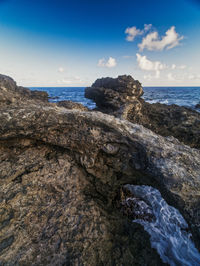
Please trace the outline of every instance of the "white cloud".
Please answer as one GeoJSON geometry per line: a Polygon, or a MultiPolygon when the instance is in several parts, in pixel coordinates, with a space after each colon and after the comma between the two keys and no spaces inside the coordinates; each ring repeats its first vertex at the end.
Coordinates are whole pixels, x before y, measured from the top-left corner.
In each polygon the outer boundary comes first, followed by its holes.
{"type": "Polygon", "coordinates": [[[146,75],[144,75],[144,79],[150,81],[153,79],[153,76],[150,74],[146,75]]]}
{"type": "Polygon", "coordinates": [[[116,59],[112,57],[109,57],[109,58],[106,62],[105,58],[99,59],[98,64],[99,67],[106,67],[111,68],[116,66],[117,64],[116,59]]]}
{"type": "Polygon", "coordinates": [[[99,67],[104,67],[105,65],[105,58],[101,58],[103,59],[99,59],[98,64],[99,67]]]}
{"type": "Polygon", "coordinates": [[[171,68],[172,70],[176,69],[180,69],[181,70],[186,69],[187,66],[186,65],[182,65],[178,66],[176,64],[172,64],[171,68]]]}
{"type": "Polygon", "coordinates": [[[187,66],[186,65],[183,65],[179,66],[179,69],[186,69],[187,66]]]}
{"type": "Polygon", "coordinates": [[[144,24],[144,29],[142,30],[136,28],[135,26],[126,28],[125,33],[127,34],[126,39],[126,40],[131,42],[134,41],[135,37],[139,35],[143,35],[145,32],[149,31],[152,26],[152,24],[144,24]]]}
{"type": "Polygon", "coordinates": [[[67,84],[68,85],[72,83],[72,81],[67,79],[63,79],[61,80],[57,80],[58,85],[59,84],[64,84],[62,85],[67,84]]]}
{"type": "Polygon", "coordinates": [[[109,57],[108,62],[107,60],[106,66],[110,68],[113,67],[117,66],[116,65],[116,59],[111,57],[109,57]]]}
{"type": "Polygon", "coordinates": [[[89,79],[88,81],[87,78],[83,80],[81,77],[77,76],[68,76],[66,77],[65,77],[61,79],[57,80],[57,84],[62,85],[70,85],[74,84],[78,85],[87,84],[88,82],[90,83],[89,79]]]}
{"type": "Polygon", "coordinates": [[[198,74],[189,74],[188,79],[191,80],[200,80],[200,75],[198,74]]]}
{"type": "Polygon", "coordinates": [[[172,70],[176,69],[176,65],[174,64],[172,64],[171,69],[174,69],[172,70]]]}
{"type": "Polygon", "coordinates": [[[146,58],[148,57],[144,56],[143,56],[137,53],[137,55],[136,53],[138,65],[141,70],[150,71],[155,71],[155,78],[159,78],[160,76],[160,71],[167,68],[168,67],[164,64],[163,64],[159,61],[152,61],[146,58]]]}
{"type": "Polygon", "coordinates": [[[160,50],[167,49],[167,50],[179,45],[181,40],[185,37],[181,36],[179,36],[179,34],[175,31],[175,27],[173,25],[171,28],[167,30],[165,36],[164,36],[161,38],[159,38],[158,32],[154,32],[150,33],[143,38],[141,43],[138,46],[142,52],[145,48],[150,51],[155,50],[160,50]]]}
{"type": "Polygon", "coordinates": [[[175,77],[171,74],[173,73],[168,73],[167,76],[168,80],[173,81],[175,80],[175,77]]]}
{"type": "Polygon", "coordinates": [[[142,35],[143,33],[144,32],[138,29],[134,26],[132,27],[128,27],[125,31],[125,32],[127,35],[126,40],[129,41],[134,41],[135,37],[138,35],[142,35]]]}
{"type": "Polygon", "coordinates": [[[64,68],[63,67],[59,67],[58,72],[63,73],[64,72],[64,68]]]}

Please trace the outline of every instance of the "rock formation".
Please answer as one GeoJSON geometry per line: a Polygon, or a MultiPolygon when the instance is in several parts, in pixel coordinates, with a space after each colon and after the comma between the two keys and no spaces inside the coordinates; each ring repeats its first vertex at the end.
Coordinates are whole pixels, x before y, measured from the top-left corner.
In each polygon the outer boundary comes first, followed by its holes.
{"type": "Polygon", "coordinates": [[[200,103],[199,103],[195,105],[195,107],[196,109],[200,109],[200,103]]]}
{"type": "Polygon", "coordinates": [[[0,74],[0,107],[4,105],[15,104],[16,106],[19,102],[19,104],[23,104],[24,101],[30,101],[34,100],[38,102],[48,102],[48,96],[47,92],[37,91],[32,91],[26,88],[21,87],[16,85],[16,82],[11,78],[7,76],[3,75],[0,74]]]}
{"type": "Polygon", "coordinates": [[[71,109],[77,109],[83,111],[89,111],[89,109],[83,105],[79,103],[74,102],[69,100],[64,100],[66,101],[59,101],[55,104],[57,104],[57,106],[61,107],[65,107],[65,108],[73,110],[71,109]]]}
{"type": "Polygon", "coordinates": [[[150,104],[146,102],[141,98],[143,91],[140,83],[129,76],[124,75],[115,79],[107,78],[98,79],[91,87],[85,89],[85,97],[91,99],[96,102],[97,110],[106,113],[129,120],[130,122],[142,124],[144,126],[163,136],[173,136],[191,147],[200,148],[200,113],[187,108],[174,105],[168,105],[156,103],[157,104],[150,104]]]}
{"type": "Polygon", "coordinates": [[[164,265],[155,249],[151,248],[149,237],[141,225],[132,223],[130,219],[121,213],[117,203],[119,200],[121,187],[125,184],[145,184],[157,187],[167,201],[179,209],[187,221],[196,244],[200,243],[200,230],[199,226],[200,200],[199,192],[200,188],[200,151],[184,145],[172,137],[164,138],[141,126],[100,112],[89,112],[78,110],[71,110],[43,101],[22,97],[20,88],[15,85],[15,89],[8,84],[13,81],[4,76],[0,76],[0,99],[1,103],[0,118],[0,229],[0,265],[164,265]],[[12,100],[14,96],[18,101],[12,100]]]}
{"type": "Polygon", "coordinates": [[[101,108],[107,110],[117,110],[124,106],[128,103],[137,101],[138,98],[143,95],[143,92],[142,87],[138,80],[134,80],[131,76],[127,76],[123,75],[125,76],[120,76],[116,79],[110,78],[97,79],[93,84],[92,87],[90,87],[86,88],[85,93],[85,97],[93,100],[96,104],[98,108],[101,108]]]}

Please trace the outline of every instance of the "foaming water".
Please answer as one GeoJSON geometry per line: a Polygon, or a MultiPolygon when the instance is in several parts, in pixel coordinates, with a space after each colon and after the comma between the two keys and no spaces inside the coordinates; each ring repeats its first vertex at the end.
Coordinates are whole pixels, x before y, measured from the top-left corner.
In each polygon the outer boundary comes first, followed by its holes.
{"type": "MultiPolygon", "coordinates": [[[[166,263],[168,263],[173,266],[179,265],[194,266],[200,265],[200,254],[194,245],[191,239],[191,235],[188,231],[188,226],[186,222],[178,210],[171,206],[169,206],[163,198],[158,190],[154,188],[149,186],[145,186],[125,185],[125,188],[129,190],[133,195],[133,200],[138,199],[145,202],[145,204],[139,204],[141,207],[140,213],[149,213],[149,208],[152,212],[152,215],[156,218],[152,219],[134,219],[133,222],[141,224],[144,228],[150,235],[151,244],[153,248],[156,248],[162,260],[166,263]]],[[[126,200],[130,201],[130,197],[126,200]]]]}

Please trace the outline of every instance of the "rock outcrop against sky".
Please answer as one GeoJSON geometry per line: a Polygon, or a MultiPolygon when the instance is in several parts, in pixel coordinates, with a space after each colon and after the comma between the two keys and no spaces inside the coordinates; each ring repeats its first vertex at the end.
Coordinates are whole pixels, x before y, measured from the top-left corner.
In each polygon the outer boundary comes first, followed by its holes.
{"type": "Polygon", "coordinates": [[[163,136],[173,136],[177,138],[182,142],[196,148],[200,148],[200,113],[187,108],[174,105],[169,106],[164,104],[157,103],[153,104],[149,104],[142,99],[143,91],[142,87],[139,81],[135,80],[130,76],[123,75],[115,79],[111,78],[107,78],[97,79],[91,87],[86,88],[85,97],[93,100],[97,106],[97,110],[106,113],[113,114],[114,116],[126,119],[131,122],[140,124],[163,136]]]}

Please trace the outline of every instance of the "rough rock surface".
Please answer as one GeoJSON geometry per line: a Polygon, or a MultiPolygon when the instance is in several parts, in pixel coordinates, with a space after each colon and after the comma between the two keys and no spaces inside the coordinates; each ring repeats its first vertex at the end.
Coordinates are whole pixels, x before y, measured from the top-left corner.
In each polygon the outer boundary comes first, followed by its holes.
{"type": "Polygon", "coordinates": [[[200,149],[200,113],[185,107],[181,107],[176,105],[167,105],[158,103],[154,104],[150,104],[141,99],[141,107],[140,114],[135,115],[135,111],[133,109],[128,112],[127,117],[128,120],[134,123],[138,123],[154,131],[154,132],[163,136],[172,136],[178,139],[182,142],[192,147],[200,149]]]}
{"type": "Polygon", "coordinates": [[[135,80],[130,76],[123,75],[118,77],[117,79],[107,77],[109,78],[97,79],[92,85],[92,87],[85,88],[85,97],[91,99],[96,103],[97,107],[105,112],[119,111],[122,115],[127,108],[127,104],[133,103],[135,106],[138,102],[137,98],[138,99],[143,93],[142,87],[139,81],[135,80]]]}
{"type": "Polygon", "coordinates": [[[83,105],[82,104],[67,100],[63,101],[60,101],[56,103],[58,105],[56,106],[63,107],[64,107],[68,109],[77,109],[83,111],[89,111],[89,109],[83,105]]]}
{"type": "Polygon", "coordinates": [[[117,206],[121,186],[128,183],[133,184],[147,184],[159,188],[164,198],[180,210],[189,224],[196,244],[200,243],[200,175],[200,151],[181,144],[177,139],[160,137],[142,126],[98,112],[84,112],[32,101],[24,102],[23,107],[19,104],[2,104],[0,112],[0,243],[0,265],[7,265],[163,265],[156,251],[150,247],[149,237],[140,225],[132,223],[127,217],[123,216],[117,206]]]}
{"type": "Polygon", "coordinates": [[[93,87],[86,88],[85,97],[94,100],[97,106],[97,110],[122,118],[129,120],[131,122],[141,124],[159,134],[163,136],[173,136],[177,138],[182,142],[196,148],[200,148],[200,113],[186,108],[175,105],[155,104],[150,104],[144,101],[141,97],[143,93],[141,84],[130,76],[123,75],[115,79],[107,78],[98,79],[92,86],[93,87]]]}
{"type": "Polygon", "coordinates": [[[16,82],[11,78],[7,76],[3,75],[0,74],[0,106],[13,104],[17,105],[18,104],[23,104],[24,101],[30,101],[34,100],[40,102],[48,102],[48,94],[47,92],[39,91],[32,91],[28,89],[23,87],[17,86],[16,82]]]}

